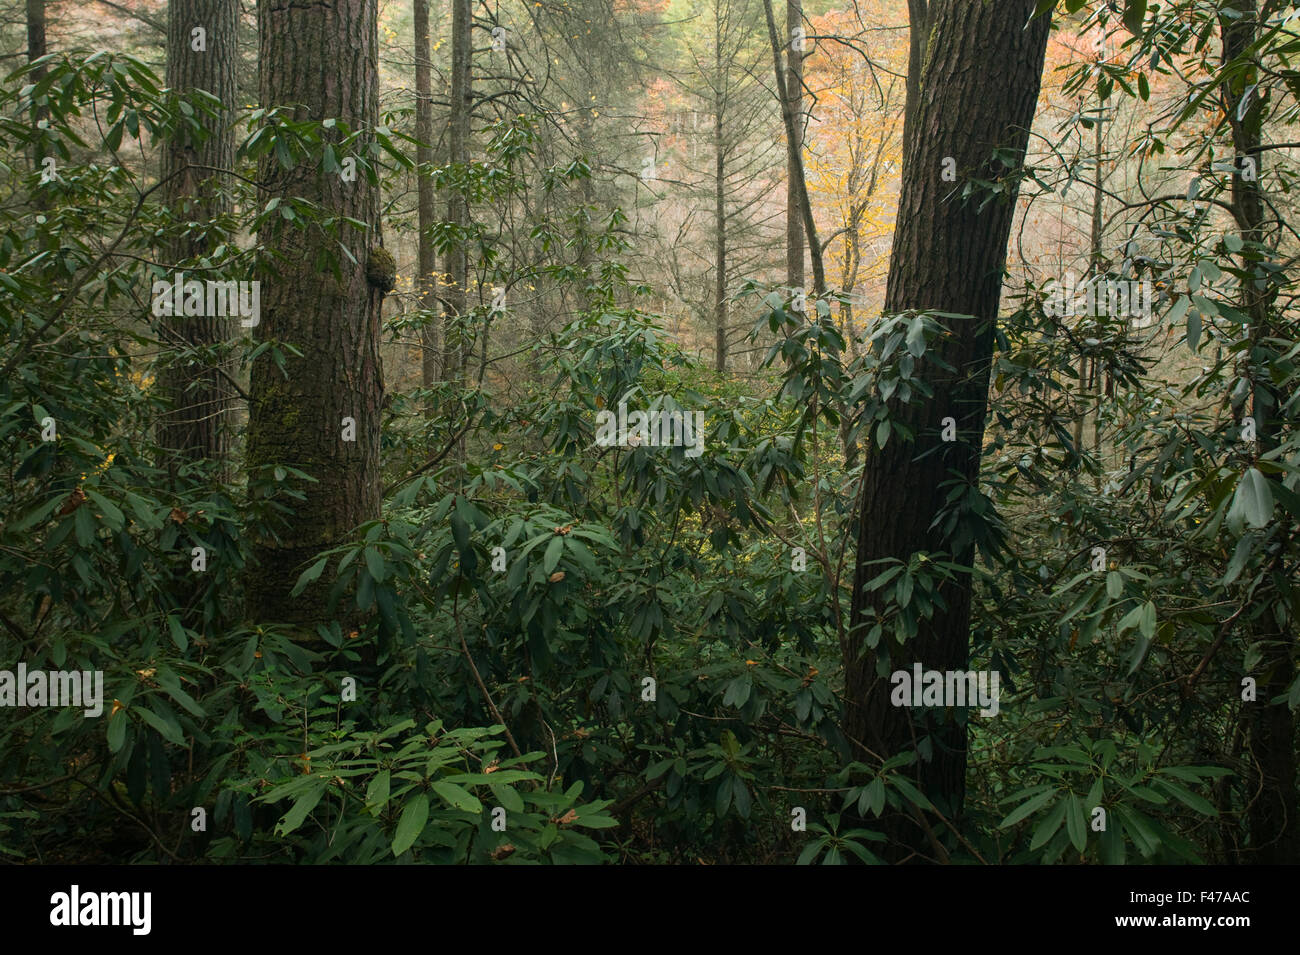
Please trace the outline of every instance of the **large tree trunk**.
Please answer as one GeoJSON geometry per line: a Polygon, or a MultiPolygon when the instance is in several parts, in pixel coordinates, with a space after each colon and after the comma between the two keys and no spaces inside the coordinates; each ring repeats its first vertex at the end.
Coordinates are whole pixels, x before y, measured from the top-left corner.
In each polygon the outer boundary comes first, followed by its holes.
{"type": "MultiPolygon", "coordinates": [[[[934,385],[934,398],[894,408],[895,421],[913,430],[914,442],[900,440],[898,427],[885,447],[873,446],[865,465],[849,636],[843,649],[846,672],[845,730],[864,760],[917,750],[931,751],[910,770],[923,791],[951,818],[963,804],[966,757],[965,731],[948,711],[892,707],[888,672],[921,662],[925,669],[966,670],[971,599],[969,575],[943,591],[947,610],[937,610],[913,640],[886,657],[892,638],[886,634],[876,651],[864,646],[878,602],[863,586],[884,568],[870,563],[883,558],[909,559],[916,551],[941,552],[968,567],[975,556],[968,538],[950,539],[930,527],[948,494],[953,471],[972,486],[978,480],[993,339],[1009,233],[1014,215],[1017,171],[993,162],[992,151],[999,146],[1022,158],[1035,110],[1049,29],[1049,16],[1028,22],[1036,0],[1001,0],[997,4],[942,0],[931,5],[930,47],[921,79],[915,129],[907,147],[885,305],[886,314],[921,308],[973,316],[966,320],[945,319],[953,334],[933,348],[955,371],[947,374],[927,362],[917,371],[934,385]],[[960,176],[993,181],[1011,177],[1011,190],[980,208],[981,195],[965,200],[941,175],[945,156],[954,158],[960,176]],[[941,442],[942,419],[951,415],[957,421],[958,441],[941,442]]],[[[929,851],[929,841],[903,817],[885,821],[897,858],[929,851]]]]}
{"type": "MultiPolygon", "coordinates": [[[[1264,611],[1252,619],[1249,639],[1259,642],[1262,655],[1256,701],[1243,704],[1249,766],[1246,783],[1250,848],[1243,860],[1257,864],[1296,863],[1300,858],[1300,803],[1297,798],[1297,765],[1295,719],[1286,702],[1272,703],[1286,692],[1296,673],[1292,656],[1295,634],[1278,625],[1267,608],[1282,598],[1274,589],[1279,581],[1270,579],[1267,590],[1256,598],[1264,611]]],[[[1237,108],[1248,87],[1259,81],[1255,70],[1224,86],[1224,105],[1231,127],[1239,172],[1233,178],[1231,198],[1233,214],[1245,244],[1242,267],[1248,274],[1256,271],[1255,257],[1265,241],[1266,207],[1260,184],[1262,173],[1260,104],[1249,104],[1244,112],[1237,108]]],[[[1267,374],[1254,372],[1251,411],[1256,427],[1258,455],[1263,456],[1278,448],[1280,423],[1274,419],[1275,410],[1285,405],[1289,397],[1276,391],[1267,374]]],[[[1241,306],[1251,319],[1249,335],[1256,347],[1275,334],[1271,320],[1277,287],[1266,281],[1242,283],[1241,306]]],[[[1241,17],[1221,19],[1225,63],[1241,58],[1256,41],[1259,15],[1256,0],[1239,0],[1234,5],[1241,17]]],[[[1274,579],[1285,572],[1278,569],[1269,575],[1274,579]]]]}
{"type": "MultiPolygon", "coordinates": [[[[469,161],[471,95],[472,14],[470,0],[452,0],[452,51],[450,105],[448,133],[450,164],[463,168],[469,161]]],[[[444,255],[446,313],[444,336],[444,379],[457,381],[462,375],[467,351],[451,327],[465,315],[467,304],[468,265],[467,247],[461,242],[454,242],[444,255]]],[[[468,207],[463,193],[453,186],[448,200],[448,220],[459,229],[467,228],[469,223],[468,207]]]]}
{"type": "MultiPolygon", "coordinates": [[[[162,157],[163,192],[178,221],[209,222],[228,213],[230,206],[217,171],[234,168],[235,141],[228,110],[234,104],[238,0],[172,0],[169,6],[166,73],[168,86],[183,96],[199,89],[219,98],[224,106],[218,118],[199,117],[208,135],[201,141],[182,130],[165,145],[162,157]]],[[[232,335],[234,322],[222,316],[176,316],[161,319],[160,332],[165,352],[158,374],[159,389],[171,405],[159,421],[158,440],[164,458],[159,464],[170,472],[174,483],[177,467],[184,462],[207,459],[219,463],[219,473],[226,478],[225,462],[229,451],[234,391],[228,378],[228,361],[218,353],[232,335]]],[[[181,267],[208,251],[205,241],[181,237],[170,242],[166,251],[171,265],[181,267]]],[[[209,273],[191,273],[186,279],[238,279],[209,273]]]]}
{"type": "Polygon", "coordinates": [[[796,288],[804,286],[804,234],[801,187],[796,174],[805,136],[806,120],[803,109],[803,52],[794,42],[795,30],[802,27],[802,0],[787,0],[786,9],[787,14],[786,53],[788,65],[786,76],[787,97],[793,117],[794,136],[787,136],[787,212],[786,217],[787,239],[787,285],[796,288]]]}
{"type": "Polygon", "coordinates": [[[908,0],[909,14],[909,52],[908,69],[905,85],[905,101],[903,140],[904,154],[909,149],[920,98],[921,80],[930,25],[930,0],[908,0]]]}
{"type": "MultiPolygon", "coordinates": [[[[417,220],[418,232],[416,288],[418,309],[430,311],[437,308],[436,276],[437,262],[431,231],[436,221],[436,201],[434,185],[430,173],[434,161],[433,138],[433,112],[430,49],[429,0],[413,0],[416,102],[415,137],[418,142],[416,149],[417,167],[417,220]]],[[[422,387],[431,388],[438,380],[439,361],[437,327],[431,320],[421,331],[422,367],[422,387]]]]}
{"type": "MultiPolygon", "coordinates": [[[[351,182],[308,161],[286,171],[271,157],[264,160],[258,176],[264,185],[261,201],[298,196],[317,204],[326,215],[358,219],[367,230],[342,229],[336,239],[315,228],[271,227],[259,239],[284,257],[277,260],[278,278],[264,283],[260,336],[297,346],[303,357],[286,356],[284,374],[265,354],[252,365],[248,455],[250,471],[286,463],[314,477],[318,483],[302,482],[289,474],[280,484],[305,496],[305,500],[279,499],[294,509],[282,525],[257,527],[253,540],[254,564],[248,578],[248,612],[253,620],[310,623],[328,618],[324,600],[330,574],[294,601],[288,594],[305,563],[319,551],[342,542],[359,523],[377,518],[380,510],[380,406],[382,398],[379,333],[382,291],[367,281],[367,264],[379,241],[379,192],[360,174],[351,182]],[[342,279],[314,265],[322,251],[338,259],[342,279]],[[343,419],[355,421],[355,441],[343,441],[343,419]],[[354,265],[337,247],[340,241],[359,264],[354,265]]],[[[263,0],[260,11],[261,102],[265,105],[298,104],[298,120],[338,118],[353,129],[373,127],[377,121],[377,0],[322,0],[306,6],[293,0],[263,0]]],[[[253,471],[250,480],[269,476],[253,471]]]]}

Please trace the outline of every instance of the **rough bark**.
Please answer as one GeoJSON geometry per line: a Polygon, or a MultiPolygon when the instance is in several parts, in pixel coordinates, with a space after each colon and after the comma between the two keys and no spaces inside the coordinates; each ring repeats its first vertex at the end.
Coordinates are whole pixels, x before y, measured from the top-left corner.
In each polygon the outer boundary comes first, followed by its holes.
{"type": "MultiPolygon", "coordinates": [[[[207,136],[195,136],[183,128],[163,149],[161,170],[165,199],[178,223],[192,221],[207,223],[228,213],[230,205],[217,171],[234,168],[235,141],[228,108],[234,103],[238,0],[172,0],[169,6],[166,73],[168,86],[182,96],[200,89],[219,98],[224,106],[216,118],[197,113],[207,136]],[[192,49],[192,30],[204,29],[204,50],[192,49]]],[[[170,471],[174,484],[177,468],[185,462],[207,459],[218,463],[218,472],[224,477],[231,436],[231,417],[235,394],[229,379],[229,361],[219,353],[234,331],[234,321],[219,316],[173,316],[160,320],[159,334],[166,352],[158,372],[159,388],[170,404],[158,423],[158,443],[163,455],[160,465],[170,471]]],[[[170,264],[180,269],[207,251],[203,238],[180,236],[169,243],[166,252],[170,264]]],[[[193,272],[186,278],[235,280],[239,277],[193,272]]]]}
{"type": "MultiPolygon", "coordinates": [[[[935,397],[893,409],[894,420],[913,430],[914,443],[895,437],[883,447],[872,446],[865,464],[849,636],[843,648],[846,671],[845,732],[859,744],[863,761],[915,750],[926,736],[931,758],[918,760],[911,770],[919,786],[951,819],[963,804],[966,757],[965,728],[948,712],[891,706],[889,672],[921,661],[925,669],[966,670],[968,661],[971,590],[968,575],[943,589],[947,610],[937,610],[917,637],[885,658],[888,635],[874,651],[864,645],[878,599],[863,588],[883,567],[871,563],[882,558],[908,559],[917,551],[942,552],[966,567],[974,561],[972,544],[949,540],[931,527],[946,498],[954,472],[970,485],[977,481],[987,402],[990,359],[1009,234],[1014,215],[1017,171],[994,162],[992,153],[999,146],[1022,158],[1035,110],[1049,28],[1048,16],[1029,22],[1036,0],[1001,0],[997,4],[947,0],[931,4],[932,32],[920,84],[915,131],[907,147],[884,311],[937,310],[973,317],[944,320],[953,333],[933,348],[955,371],[946,373],[927,363],[918,372],[933,384],[935,397]],[[941,177],[944,157],[954,157],[960,175],[988,180],[1011,179],[1009,192],[980,208],[980,195],[966,199],[941,177]],[[942,418],[956,418],[958,441],[941,442],[942,418]]],[[[885,821],[897,858],[929,851],[930,843],[905,817],[885,821]]]]}
{"type": "MultiPolygon", "coordinates": [[[[266,354],[253,363],[247,452],[250,470],[286,463],[316,478],[313,484],[286,475],[280,487],[305,495],[301,501],[279,496],[293,511],[282,522],[253,529],[253,564],[248,577],[248,613],[253,620],[310,623],[332,618],[349,620],[348,606],[331,616],[324,607],[330,572],[295,600],[288,595],[305,564],[321,550],[342,542],[358,524],[378,517],[380,506],[380,409],[383,388],[379,352],[381,290],[368,282],[366,265],[379,241],[379,192],[360,174],[351,182],[308,161],[286,171],[271,156],[263,161],[258,177],[264,185],[261,201],[298,196],[317,204],[326,215],[355,217],[367,230],[341,229],[336,240],[314,227],[304,229],[276,223],[258,238],[278,254],[276,279],[263,283],[260,337],[296,345],[303,357],[286,356],[284,374],[266,354]],[[322,249],[338,261],[341,277],[315,265],[322,249]],[[355,419],[355,442],[342,441],[343,418],[355,419]],[[343,256],[336,243],[342,243],[358,264],[343,256]]],[[[306,6],[293,0],[262,0],[260,15],[261,101],[266,105],[297,104],[297,120],[339,118],[352,129],[373,127],[377,121],[377,0],[323,0],[306,6]]]]}
{"type": "MultiPolygon", "coordinates": [[[[417,223],[418,231],[416,293],[418,309],[432,311],[437,308],[437,260],[431,232],[436,222],[436,200],[434,184],[430,172],[434,161],[433,138],[434,132],[430,48],[429,0],[413,0],[416,102],[415,134],[417,167],[417,223]]],[[[421,330],[422,386],[430,389],[438,381],[439,359],[437,325],[431,321],[421,330]]]]}
{"type": "MultiPolygon", "coordinates": [[[[449,123],[448,127],[449,163],[463,169],[469,160],[470,114],[471,109],[472,15],[470,0],[452,0],[452,54],[449,123]]],[[[467,302],[468,266],[467,249],[463,243],[455,242],[444,254],[445,291],[444,298],[447,306],[444,329],[444,380],[459,380],[467,354],[452,326],[465,314],[467,302]]],[[[469,222],[468,207],[461,191],[453,187],[448,198],[448,221],[460,230],[467,229],[469,222]]]]}
{"type": "MultiPolygon", "coordinates": [[[[45,0],[26,0],[27,59],[30,64],[47,54],[45,0]]],[[[31,113],[33,125],[37,125],[49,117],[49,108],[43,104],[34,104],[31,113]]],[[[47,71],[43,65],[33,69],[26,82],[35,85],[45,77],[47,71]]],[[[33,162],[35,167],[39,172],[45,153],[40,143],[36,143],[33,148],[33,162]]],[[[42,205],[45,199],[37,189],[37,205],[42,205]]]]}
{"type": "Polygon", "coordinates": [[[802,288],[805,280],[804,260],[805,250],[801,190],[796,174],[806,133],[806,118],[803,108],[803,52],[797,48],[793,39],[795,29],[802,26],[802,0],[787,0],[786,9],[787,16],[786,53],[788,65],[786,76],[787,97],[793,117],[794,136],[787,138],[787,205],[786,224],[787,284],[794,288],[802,288]]]}
{"type": "Polygon", "coordinates": [[[931,3],[927,0],[908,0],[909,16],[909,57],[905,91],[903,143],[905,152],[909,147],[913,130],[920,96],[922,70],[924,65],[924,58],[929,35],[931,3]]]}
{"type": "MultiPolygon", "coordinates": [[[[1255,864],[1292,864],[1300,860],[1300,802],[1297,798],[1296,719],[1284,700],[1276,705],[1271,700],[1283,696],[1296,675],[1292,652],[1296,635],[1278,624],[1267,608],[1273,601],[1286,599],[1273,588],[1288,585],[1283,571],[1272,571],[1267,590],[1256,598],[1262,611],[1251,622],[1249,639],[1259,642],[1263,655],[1258,668],[1257,701],[1242,705],[1246,734],[1249,847],[1242,860],[1255,864]]],[[[1224,84],[1224,98],[1238,164],[1231,191],[1231,206],[1244,246],[1242,267],[1248,274],[1256,268],[1253,259],[1265,242],[1266,205],[1261,186],[1262,164],[1260,107],[1249,107],[1239,116],[1238,104],[1247,87],[1259,80],[1252,66],[1251,74],[1224,84]],[[1253,175],[1243,175],[1248,161],[1254,162],[1253,175]]],[[[1274,388],[1267,374],[1255,369],[1250,412],[1255,419],[1258,454],[1262,456],[1278,448],[1281,422],[1275,420],[1275,411],[1288,400],[1274,388]]],[[[1239,0],[1234,6],[1240,18],[1221,18],[1224,63],[1241,60],[1256,41],[1259,19],[1257,0],[1239,0]]],[[[1274,334],[1272,318],[1277,288],[1268,282],[1247,283],[1241,289],[1241,307],[1250,317],[1249,335],[1255,349],[1274,334]]]]}

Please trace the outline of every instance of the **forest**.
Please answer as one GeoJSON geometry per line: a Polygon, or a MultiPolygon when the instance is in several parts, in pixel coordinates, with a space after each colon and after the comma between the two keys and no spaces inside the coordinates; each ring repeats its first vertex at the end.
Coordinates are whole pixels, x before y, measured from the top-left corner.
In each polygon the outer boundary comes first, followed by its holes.
{"type": "Polygon", "coordinates": [[[0,0],[0,859],[8,864],[1259,865],[1300,862],[1296,717],[1300,699],[1300,257],[1300,2],[1249,0],[0,0]]]}

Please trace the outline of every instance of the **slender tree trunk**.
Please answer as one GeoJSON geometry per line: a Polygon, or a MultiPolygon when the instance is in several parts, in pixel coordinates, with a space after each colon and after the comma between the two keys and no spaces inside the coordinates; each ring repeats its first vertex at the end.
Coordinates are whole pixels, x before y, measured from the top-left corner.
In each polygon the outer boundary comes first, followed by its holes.
{"type": "MultiPolygon", "coordinates": [[[[1276,623],[1272,612],[1261,612],[1251,620],[1250,637],[1262,650],[1256,701],[1243,704],[1249,767],[1246,784],[1250,846],[1245,858],[1253,864],[1279,864],[1300,862],[1300,803],[1297,798],[1296,719],[1285,701],[1274,704],[1295,678],[1294,633],[1276,623]]],[[[1271,319],[1277,290],[1257,264],[1264,250],[1266,206],[1261,187],[1263,152],[1261,148],[1262,105],[1248,102],[1244,111],[1238,108],[1246,89],[1259,80],[1255,69],[1224,85],[1225,107],[1230,122],[1237,162],[1231,193],[1232,210],[1245,245],[1242,254],[1242,270],[1260,280],[1243,282],[1240,305],[1250,317],[1252,350],[1263,347],[1263,340],[1275,335],[1271,319]]],[[[1274,420],[1274,411],[1287,403],[1288,397],[1274,388],[1266,371],[1253,367],[1251,413],[1255,421],[1258,455],[1263,456],[1278,448],[1281,422],[1274,420]]],[[[1241,17],[1221,19],[1225,63],[1241,58],[1256,40],[1259,18],[1257,0],[1239,0],[1234,5],[1241,17]]],[[[1284,598],[1274,589],[1283,570],[1271,571],[1268,589],[1256,597],[1262,608],[1284,598]]]]}
{"type": "MultiPolygon", "coordinates": [[[[471,94],[472,13],[470,0],[452,0],[452,51],[450,105],[448,133],[450,163],[462,169],[469,161],[469,149],[471,94]]],[[[461,320],[467,308],[468,256],[465,244],[457,240],[443,256],[446,287],[444,295],[447,305],[444,330],[444,380],[460,380],[467,352],[453,328],[454,323],[461,320]]],[[[469,223],[468,208],[463,193],[453,186],[448,200],[448,220],[459,229],[466,229],[469,223]]]]}
{"type": "MultiPolygon", "coordinates": [[[[989,384],[989,368],[1009,234],[1014,215],[1018,170],[1005,168],[991,158],[996,147],[1023,158],[1039,91],[1050,17],[1029,20],[1037,0],[1001,0],[997,4],[942,0],[931,5],[932,31],[920,87],[915,129],[904,159],[901,192],[884,311],[891,314],[924,308],[974,317],[946,321],[952,334],[934,345],[934,353],[954,370],[949,373],[926,361],[918,372],[934,387],[934,397],[893,408],[895,422],[912,430],[914,441],[901,440],[897,426],[885,447],[872,446],[865,465],[849,635],[843,648],[846,677],[845,733],[859,745],[860,760],[918,750],[923,756],[911,770],[921,788],[952,820],[965,798],[966,736],[952,711],[891,706],[889,672],[920,662],[926,670],[966,670],[968,662],[971,585],[968,574],[941,590],[946,605],[921,626],[919,634],[899,649],[887,632],[875,649],[865,646],[882,594],[865,592],[865,584],[884,568],[871,562],[889,557],[908,561],[918,550],[943,555],[965,567],[974,563],[974,547],[961,520],[953,537],[931,526],[947,499],[954,471],[970,486],[977,482],[989,384]],[[940,177],[945,157],[955,158],[959,175],[989,181],[1011,178],[1011,190],[980,208],[981,195],[965,199],[940,177]],[[956,419],[957,441],[941,441],[942,418],[956,419]]],[[[885,820],[897,858],[930,851],[930,842],[903,816],[885,820]]]]}
{"type": "MultiPolygon", "coordinates": [[[[416,291],[418,309],[432,311],[437,308],[437,260],[431,233],[436,221],[436,201],[434,185],[430,174],[434,160],[433,139],[434,134],[430,48],[429,0],[413,0],[416,99],[417,211],[418,238],[416,291]]],[[[431,388],[438,381],[439,360],[437,324],[430,320],[421,331],[422,387],[431,388]]]]}
{"type": "MultiPolygon", "coordinates": [[[[45,0],[26,0],[27,57],[29,64],[47,55],[46,32],[45,0]]],[[[49,117],[49,108],[44,104],[34,104],[31,112],[33,125],[37,126],[49,117]]],[[[43,146],[38,142],[33,148],[33,162],[36,169],[40,171],[44,157],[43,146]]],[[[28,83],[38,84],[48,72],[43,65],[37,67],[29,74],[28,83]]],[[[41,191],[37,190],[37,205],[44,208],[45,202],[41,191]]]]}
{"type": "Polygon", "coordinates": [[[715,76],[717,80],[714,101],[715,186],[714,195],[715,233],[715,261],[714,315],[716,336],[715,367],[718,372],[726,371],[727,355],[727,326],[728,312],[726,296],[727,261],[727,230],[725,200],[726,160],[724,137],[724,110],[721,20],[719,16],[717,23],[715,50],[715,76]]]}
{"type": "MultiPolygon", "coordinates": [[[[229,213],[231,207],[219,175],[213,171],[234,169],[235,141],[228,108],[234,103],[238,0],[173,0],[169,3],[166,72],[168,86],[184,96],[200,89],[220,99],[223,106],[215,119],[198,114],[208,136],[200,139],[182,129],[163,149],[161,170],[165,197],[178,221],[210,222],[229,213]]],[[[217,463],[220,476],[228,477],[225,465],[230,446],[235,393],[228,378],[230,362],[220,351],[233,335],[234,323],[227,317],[175,315],[161,319],[160,332],[165,351],[158,374],[159,388],[170,404],[159,423],[158,441],[163,457],[159,463],[175,478],[179,464],[206,459],[217,463]]],[[[209,251],[203,239],[181,237],[170,242],[166,251],[169,261],[179,269],[209,251]]],[[[193,272],[186,279],[233,280],[237,277],[193,272]]]]}
{"type": "MultiPolygon", "coordinates": [[[[286,356],[284,372],[265,354],[252,365],[248,443],[249,483],[274,480],[267,472],[272,465],[289,464],[315,478],[315,484],[286,475],[276,490],[301,493],[303,500],[276,496],[293,511],[282,523],[255,528],[248,585],[248,611],[252,620],[308,623],[353,617],[347,605],[330,615],[325,599],[332,576],[328,573],[296,600],[288,594],[307,562],[321,550],[343,542],[357,525],[380,516],[380,410],[383,386],[378,347],[382,291],[366,278],[373,251],[379,246],[379,191],[359,175],[352,182],[305,161],[286,171],[271,156],[264,160],[258,176],[264,185],[261,199],[300,197],[318,205],[326,215],[354,217],[367,228],[341,230],[336,239],[315,228],[297,228],[277,221],[258,238],[281,256],[278,277],[263,284],[260,336],[297,346],[303,357],[286,356]],[[337,259],[342,278],[314,264],[322,253],[337,259]],[[342,242],[359,265],[344,256],[337,244],[342,242]],[[345,421],[355,427],[348,441],[345,421]]],[[[296,120],[340,119],[353,129],[373,127],[378,121],[377,0],[320,0],[307,6],[293,0],[262,0],[259,21],[263,105],[298,104],[296,120]]]]}
{"type": "MultiPolygon", "coordinates": [[[[810,201],[808,197],[801,149],[788,150],[789,162],[789,174],[796,186],[798,199],[797,204],[804,224],[804,234],[807,240],[814,273],[814,297],[825,293],[825,277],[822,252],[818,239],[810,201]]],[[[771,0],[763,0],[765,15],[773,59],[775,84],[788,143],[802,143],[802,138],[786,84],[787,80],[781,65],[781,47],[771,0]]]]}
{"type": "MultiPolygon", "coordinates": [[[[1100,282],[1106,270],[1103,243],[1104,188],[1103,183],[1103,117],[1106,109],[1099,93],[1097,105],[1097,116],[1094,128],[1094,177],[1090,226],[1089,276],[1094,283],[1100,282]]],[[[1099,371],[1095,359],[1080,353],[1079,360],[1080,392],[1083,408],[1074,425],[1074,437],[1076,453],[1082,455],[1088,405],[1091,401],[1096,409],[1096,387],[1099,371]]],[[[1083,315],[1076,327],[1084,339],[1091,335],[1090,325],[1098,320],[1097,316],[1083,315]]],[[[1094,454],[1099,454],[1099,419],[1094,411],[1094,454]]],[[[1099,474],[1093,481],[1099,481],[1099,474]]],[[[1099,55],[1099,61],[1105,57],[1099,55]]]]}
{"type": "Polygon", "coordinates": [[[786,74],[787,99],[792,113],[794,134],[787,137],[787,212],[786,216],[787,238],[787,285],[801,289],[805,280],[804,260],[805,251],[801,188],[795,171],[799,167],[806,129],[806,119],[803,109],[803,51],[794,40],[796,28],[802,28],[802,0],[786,0],[787,19],[786,52],[788,66],[786,74]]]}

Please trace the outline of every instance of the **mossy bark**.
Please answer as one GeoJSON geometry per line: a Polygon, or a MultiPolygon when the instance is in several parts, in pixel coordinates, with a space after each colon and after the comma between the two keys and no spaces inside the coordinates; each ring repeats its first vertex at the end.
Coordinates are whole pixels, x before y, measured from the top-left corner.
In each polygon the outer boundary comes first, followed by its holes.
{"type": "MultiPolygon", "coordinates": [[[[248,458],[251,478],[266,477],[267,466],[289,465],[312,476],[314,483],[288,476],[280,484],[305,499],[278,498],[293,510],[281,522],[251,529],[253,559],[247,582],[247,611],[251,620],[311,624],[333,618],[352,623],[356,609],[347,601],[331,615],[324,600],[334,577],[329,571],[296,599],[288,596],[299,574],[320,551],[343,542],[357,525],[380,516],[380,409],[383,390],[379,351],[381,291],[367,282],[366,268],[371,248],[379,245],[379,195],[362,174],[350,181],[316,163],[304,162],[287,171],[270,156],[261,166],[262,201],[297,196],[317,204],[326,215],[351,217],[366,224],[366,230],[345,227],[335,239],[317,228],[277,225],[260,236],[262,243],[280,254],[277,277],[263,282],[260,336],[297,346],[303,357],[285,356],[284,372],[264,353],[252,366],[248,458]],[[323,253],[338,262],[342,279],[316,264],[323,253]],[[344,440],[345,418],[353,419],[355,440],[344,440]],[[342,255],[337,243],[346,247],[353,260],[342,255]]],[[[260,10],[261,99],[264,105],[297,104],[297,120],[338,118],[354,129],[372,127],[377,121],[377,0],[335,0],[306,4],[283,0],[263,0],[260,10]]]]}

